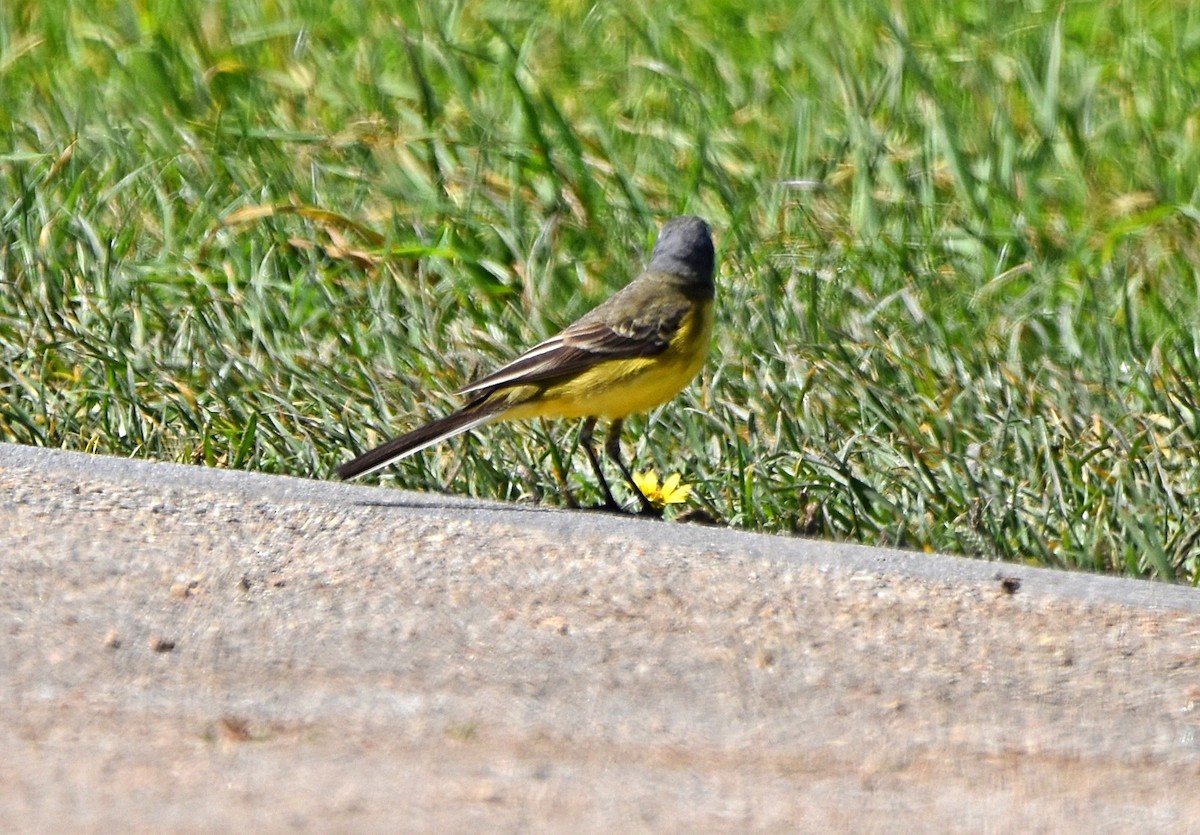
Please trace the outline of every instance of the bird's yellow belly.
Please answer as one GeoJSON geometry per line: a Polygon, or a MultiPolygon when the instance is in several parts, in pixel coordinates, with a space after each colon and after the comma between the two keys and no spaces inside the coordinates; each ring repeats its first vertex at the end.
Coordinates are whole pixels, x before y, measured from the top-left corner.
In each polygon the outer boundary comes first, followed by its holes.
{"type": "Polygon", "coordinates": [[[571,418],[596,417],[615,419],[654,408],[675,396],[696,376],[706,360],[713,324],[713,305],[709,301],[687,314],[667,349],[656,356],[603,362],[571,378],[544,388],[540,386],[516,387],[508,392],[508,400],[517,404],[502,414],[504,419],[543,417],[571,418]],[[520,402],[531,397],[529,402],[520,402]]]}

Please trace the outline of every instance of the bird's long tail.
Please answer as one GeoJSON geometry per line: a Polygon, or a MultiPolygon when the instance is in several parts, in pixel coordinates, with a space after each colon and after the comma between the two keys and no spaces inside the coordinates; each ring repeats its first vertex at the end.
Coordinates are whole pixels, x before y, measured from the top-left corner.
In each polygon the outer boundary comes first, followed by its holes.
{"type": "Polygon", "coordinates": [[[500,410],[473,408],[469,407],[434,421],[389,441],[340,466],[336,471],[339,478],[346,480],[365,475],[441,441],[496,419],[500,416],[500,410]]]}

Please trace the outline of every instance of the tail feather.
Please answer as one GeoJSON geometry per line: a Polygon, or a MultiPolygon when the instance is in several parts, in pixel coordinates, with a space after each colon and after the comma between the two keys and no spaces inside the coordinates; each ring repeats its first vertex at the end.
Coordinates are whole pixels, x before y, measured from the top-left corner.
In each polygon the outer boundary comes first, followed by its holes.
{"type": "Polygon", "coordinates": [[[391,440],[340,466],[336,471],[339,478],[349,480],[372,472],[432,445],[500,417],[496,411],[481,411],[477,409],[464,409],[432,422],[391,440]]]}

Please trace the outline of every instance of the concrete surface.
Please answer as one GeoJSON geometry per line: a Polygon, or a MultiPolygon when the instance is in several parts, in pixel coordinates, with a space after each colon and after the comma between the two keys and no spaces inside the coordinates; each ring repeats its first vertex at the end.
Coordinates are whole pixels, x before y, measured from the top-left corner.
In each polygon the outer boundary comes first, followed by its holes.
{"type": "Polygon", "coordinates": [[[582,513],[484,504],[397,491],[138,462],[0,445],[0,832],[418,831],[422,832],[1188,832],[1200,827],[1200,591],[1166,585],[582,513]]]}

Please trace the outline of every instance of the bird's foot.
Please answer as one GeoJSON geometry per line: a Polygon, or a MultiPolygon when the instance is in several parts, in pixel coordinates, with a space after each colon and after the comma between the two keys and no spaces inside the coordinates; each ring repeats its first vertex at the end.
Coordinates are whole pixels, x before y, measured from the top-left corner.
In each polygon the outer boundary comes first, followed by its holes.
{"type": "Polygon", "coordinates": [[[639,510],[630,510],[615,502],[607,502],[582,509],[597,512],[601,512],[624,516],[634,516],[659,520],[663,519],[663,511],[651,505],[643,507],[639,510]]]}

